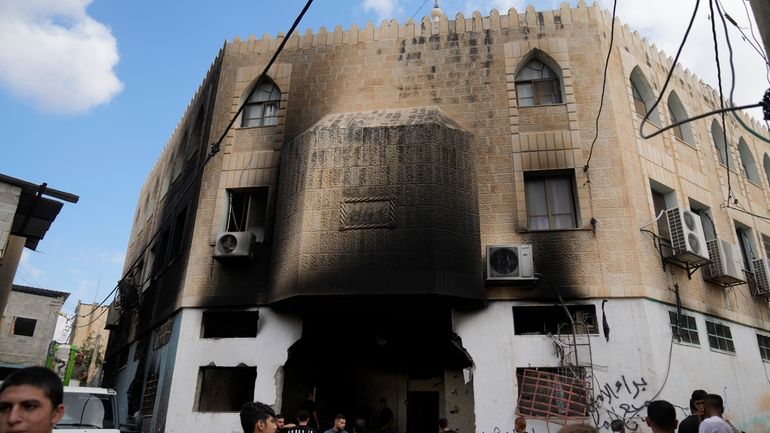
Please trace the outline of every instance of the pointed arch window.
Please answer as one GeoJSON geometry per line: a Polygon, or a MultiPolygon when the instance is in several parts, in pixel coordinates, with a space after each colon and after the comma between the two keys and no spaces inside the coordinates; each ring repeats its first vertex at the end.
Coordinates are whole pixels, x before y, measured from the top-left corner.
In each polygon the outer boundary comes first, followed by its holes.
{"type": "Polygon", "coordinates": [[[759,184],[760,182],[759,176],[755,160],[752,153],[744,139],[740,138],[738,146],[739,153],[741,160],[741,164],[743,175],[755,184],[759,184]]]}
{"type": "Polygon", "coordinates": [[[724,137],[724,131],[717,121],[713,120],[711,127],[711,132],[715,147],[717,151],[719,161],[722,165],[733,162],[729,156],[729,152],[724,137]]]}
{"type": "Polygon", "coordinates": [[[518,104],[521,107],[554,104],[559,104],[563,102],[560,83],[559,76],[553,69],[538,59],[530,59],[520,70],[517,74],[515,81],[518,104]]]}
{"type": "MultiPolygon", "coordinates": [[[[672,124],[675,124],[689,118],[689,117],[681,101],[676,93],[672,91],[669,95],[668,100],[668,105],[672,124]]],[[[680,140],[688,144],[694,144],[694,141],[691,127],[689,123],[685,123],[672,128],[672,130],[675,136],[680,140]]]]}
{"type": "MultiPolygon", "coordinates": [[[[765,153],[763,159],[763,168],[768,182],[770,185],[770,155],[769,157],[767,153],[765,153]]],[[[768,253],[770,254],[770,250],[768,253]]]]}
{"type": "MultiPolygon", "coordinates": [[[[632,90],[632,95],[636,113],[641,117],[645,117],[649,108],[653,105],[655,98],[651,87],[646,79],[637,66],[633,70],[630,76],[630,82],[632,90]]],[[[650,114],[647,118],[649,122],[659,126],[661,125],[660,117],[657,107],[650,114]]]]}
{"type": "Polygon", "coordinates": [[[278,124],[278,112],[281,96],[280,90],[270,79],[265,79],[258,83],[253,93],[245,105],[242,115],[241,127],[270,126],[278,124]]]}

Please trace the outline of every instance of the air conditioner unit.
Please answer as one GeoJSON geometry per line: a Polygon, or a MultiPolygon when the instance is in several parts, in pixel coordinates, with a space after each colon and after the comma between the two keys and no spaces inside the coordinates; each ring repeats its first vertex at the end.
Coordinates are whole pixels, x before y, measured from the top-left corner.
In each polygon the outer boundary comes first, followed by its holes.
{"type": "Polygon", "coordinates": [[[214,258],[219,260],[238,259],[247,259],[253,256],[255,241],[255,236],[253,232],[249,231],[243,232],[224,232],[219,234],[216,241],[214,253],[214,258]]]}
{"type": "Polygon", "coordinates": [[[707,241],[707,246],[709,257],[712,263],[704,268],[704,279],[724,286],[730,286],[745,283],[746,279],[743,269],[743,261],[740,251],[736,245],[721,239],[715,239],[707,241]]]}
{"type": "Polygon", "coordinates": [[[108,308],[106,321],[105,325],[105,329],[110,330],[117,329],[119,325],[120,317],[120,312],[117,308],[113,302],[108,308]]]}
{"type": "Polygon", "coordinates": [[[753,261],[753,269],[754,279],[753,284],[750,284],[752,295],[770,297],[770,260],[767,258],[762,258],[753,261]]]}
{"type": "Polygon", "coordinates": [[[700,217],[690,210],[677,208],[667,209],[666,213],[671,241],[672,255],[675,259],[688,264],[703,264],[709,262],[709,255],[700,217]]]}
{"type": "Polygon", "coordinates": [[[536,280],[534,276],[532,246],[527,244],[521,244],[517,245],[487,245],[487,280],[536,280]]]}

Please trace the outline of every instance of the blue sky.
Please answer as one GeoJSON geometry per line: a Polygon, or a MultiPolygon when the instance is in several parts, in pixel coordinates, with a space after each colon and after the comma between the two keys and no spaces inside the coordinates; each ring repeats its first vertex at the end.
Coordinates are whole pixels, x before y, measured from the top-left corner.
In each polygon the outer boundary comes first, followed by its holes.
{"type": "MultiPolygon", "coordinates": [[[[66,204],[36,252],[26,250],[15,283],[72,292],[63,312],[71,314],[78,301],[89,302],[102,299],[121,277],[122,265],[139,189],[225,39],[286,32],[305,0],[286,0],[279,2],[232,0],[163,0],[0,0],[0,127],[3,145],[0,173],[80,195],[79,204],[66,204]]],[[[419,10],[418,18],[429,13],[434,0],[316,0],[298,29],[359,25],[392,17],[404,22],[419,10]]],[[[619,0],[617,15],[673,56],[683,34],[694,2],[653,0],[638,2],[619,0]]],[[[734,43],[739,51],[737,60],[742,72],[736,103],[756,103],[767,86],[767,74],[755,52],[735,33],[734,43]]],[[[710,33],[695,30],[682,61],[708,82],[715,83],[713,55],[703,56],[703,46],[710,43],[710,33]]],[[[513,5],[523,12],[526,2],[498,0],[442,0],[440,5],[449,16],[478,9],[485,15],[493,6],[504,12],[513,5]]],[[[741,0],[723,0],[724,7],[743,26],[749,25],[741,0]]],[[[531,2],[538,10],[555,9],[562,2],[540,1],[531,2]]],[[[699,23],[706,26],[707,2],[703,2],[699,23]]],[[[601,0],[602,7],[611,8],[610,0],[601,0]]]]}

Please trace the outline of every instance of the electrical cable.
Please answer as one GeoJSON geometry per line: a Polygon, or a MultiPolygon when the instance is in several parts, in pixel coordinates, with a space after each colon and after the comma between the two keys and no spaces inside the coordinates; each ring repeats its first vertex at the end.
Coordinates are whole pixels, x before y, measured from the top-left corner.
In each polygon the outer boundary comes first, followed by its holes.
{"type": "Polygon", "coordinates": [[[73,328],[81,328],[89,326],[97,321],[104,313],[108,311],[108,309],[106,308],[102,310],[101,313],[94,318],[89,322],[85,324],[81,325],[73,326],[73,328]]]}
{"type": "Polygon", "coordinates": [[[644,139],[649,139],[663,131],[660,130],[653,134],[648,136],[644,134],[643,127],[648,120],[650,115],[655,109],[660,102],[664,94],[671,79],[679,58],[690,33],[691,30],[698,11],[700,0],[697,0],[689,23],[666,78],[662,88],[658,97],[652,105],[647,111],[640,124],[639,129],[640,136],[644,139]]]}
{"type": "Polygon", "coordinates": [[[615,23],[617,0],[613,0],[613,5],[611,23],[611,30],[608,50],[605,62],[603,76],[601,97],[599,106],[595,121],[595,133],[589,150],[589,154],[583,169],[584,173],[588,171],[590,162],[595,144],[598,138],[599,130],[599,122],[603,107],[607,81],[608,67],[610,59],[614,41],[615,23]]]}
{"type": "MultiPolygon", "coordinates": [[[[175,196],[178,197],[183,197],[194,184],[198,177],[202,175],[203,170],[208,163],[219,151],[221,145],[235,121],[245,108],[246,104],[253,95],[256,90],[257,86],[253,86],[247,97],[238,109],[229,122],[220,138],[212,144],[210,149],[204,161],[182,191],[175,196]]],[[[158,226],[158,229],[136,256],[135,260],[131,264],[116,286],[110,291],[103,301],[98,304],[91,313],[83,316],[84,317],[91,316],[97,307],[104,305],[109,298],[120,288],[120,281],[124,280],[134,269],[138,262],[143,258],[144,254],[163,230],[179,204],[181,200],[177,200],[166,214],[164,218],[158,226]]],[[[298,25],[304,15],[314,0],[308,0],[300,13],[295,19],[289,31],[280,44],[270,61],[262,72],[254,82],[258,82],[267,72],[273,64],[298,25]]]]}
{"type": "MultiPolygon", "coordinates": [[[[714,45],[715,58],[719,96],[720,108],[724,108],[724,95],[722,83],[721,69],[717,36],[716,29],[716,23],[714,11],[714,0],[709,0],[709,6],[711,17],[711,21],[712,37],[714,45]]],[[[727,189],[727,202],[729,203],[733,196],[731,185],[730,163],[729,152],[729,146],[727,138],[727,124],[725,120],[724,112],[720,112],[724,148],[724,162],[726,167],[727,189]]],[[[734,85],[734,72],[733,74],[733,87],[734,85]]]]}
{"type": "Polygon", "coordinates": [[[422,9],[427,2],[429,0],[424,0],[422,3],[414,13],[411,17],[410,20],[413,20],[415,17],[422,9]]]}

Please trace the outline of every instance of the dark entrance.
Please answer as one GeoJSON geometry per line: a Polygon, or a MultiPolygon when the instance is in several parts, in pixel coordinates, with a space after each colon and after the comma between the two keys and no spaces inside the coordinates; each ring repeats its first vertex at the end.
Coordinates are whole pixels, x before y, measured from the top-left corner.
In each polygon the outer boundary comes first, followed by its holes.
{"type": "MultiPolygon", "coordinates": [[[[441,412],[439,405],[446,370],[459,371],[472,364],[451,327],[451,312],[448,306],[416,302],[417,298],[374,303],[374,297],[351,300],[338,300],[332,304],[317,305],[315,311],[304,313],[302,338],[289,349],[289,356],[283,371],[282,411],[291,419],[309,393],[314,391],[322,429],[330,428],[336,413],[346,414],[350,432],[357,417],[376,418],[378,400],[384,396],[395,416],[394,433],[433,433],[437,428],[437,421],[441,412]],[[412,384],[430,382],[435,391],[415,390],[412,384]]],[[[373,431],[372,419],[367,419],[367,431],[373,431]]]]}
{"type": "Polygon", "coordinates": [[[415,391],[407,392],[407,433],[431,433],[437,430],[437,424],[439,417],[439,392],[415,391]]]}

